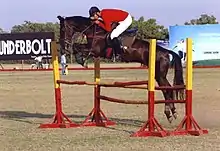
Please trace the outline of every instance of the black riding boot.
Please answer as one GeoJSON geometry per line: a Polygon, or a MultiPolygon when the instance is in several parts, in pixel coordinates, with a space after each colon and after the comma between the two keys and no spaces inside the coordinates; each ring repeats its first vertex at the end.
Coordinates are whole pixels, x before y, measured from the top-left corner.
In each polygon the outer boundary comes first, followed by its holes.
{"type": "Polygon", "coordinates": [[[112,43],[113,41],[113,47],[116,59],[117,59],[121,60],[122,50],[121,44],[119,40],[117,38],[113,38],[112,43]]]}

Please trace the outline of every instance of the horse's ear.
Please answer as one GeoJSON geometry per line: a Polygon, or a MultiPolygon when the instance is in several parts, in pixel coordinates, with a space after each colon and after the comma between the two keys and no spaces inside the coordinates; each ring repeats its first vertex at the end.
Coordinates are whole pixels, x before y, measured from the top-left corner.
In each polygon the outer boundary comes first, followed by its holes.
{"type": "Polygon", "coordinates": [[[56,17],[61,21],[65,20],[64,19],[63,17],[59,16],[56,17]]]}

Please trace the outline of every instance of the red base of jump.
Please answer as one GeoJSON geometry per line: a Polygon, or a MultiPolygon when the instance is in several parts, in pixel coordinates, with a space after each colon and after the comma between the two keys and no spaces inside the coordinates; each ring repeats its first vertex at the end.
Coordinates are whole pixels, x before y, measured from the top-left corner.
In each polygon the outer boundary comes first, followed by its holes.
{"type": "Polygon", "coordinates": [[[53,118],[54,119],[52,123],[45,124],[41,124],[40,127],[41,128],[65,128],[76,127],[80,126],[80,125],[73,122],[64,114],[62,110],[61,97],[61,92],[60,88],[55,88],[55,93],[56,109],[56,113],[53,118]]]}
{"type": "Polygon", "coordinates": [[[176,130],[169,132],[164,129],[163,128],[154,117],[154,103],[155,105],[154,91],[148,91],[148,100],[149,104],[148,109],[148,121],[144,124],[140,130],[131,135],[131,136],[136,137],[145,137],[152,136],[163,137],[172,135],[176,136],[177,135],[186,135],[188,134],[197,136],[208,133],[208,131],[201,128],[193,117],[192,114],[192,90],[186,90],[186,114],[184,118],[179,125],[176,130]]]}
{"type": "Polygon", "coordinates": [[[97,110],[96,111],[94,107],[91,112],[88,114],[87,118],[83,121],[81,125],[84,126],[100,126],[105,127],[113,125],[117,124],[116,123],[108,119],[105,115],[101,109],[97,110]]]}
{"type": "Polygon", "coordinates": [[[46,124],[42,124],[41,123],[40,128],[64,128],[77,127],[80,125],[73,122],[62,112],[60,113],[58,114],[57,112],[56,115],[54,117],[54,121],[51,123],[46,124]],[[61,120],[58,120],[59,119],[61,120]]]}
{"type": "Polygon", "coordinates": [[[202,129],[198,124],[194,118],[192,114],[192,90],[186,90],[186,114],[185,116],[177,128],[177,129],[171,132],[170,131],[170,135],[186,135],[188,134],[198,136],[203,134],[207,134],[208,132],[208,130],[202,129]]]}
{"type": "Polygon", "coordinates": [[[154,99],[155,101],[154,95],[154,91],[148,91],[148,103],[149,101],[148,110],[148,119],[146,123],[144,124],[140,130],[130,136],[137,137],[145,137],[152,136],[163,137],[167,136],[167,131],[164,129],[162,127],[155,118],[154,115],[154,99]]]}
{"type": "Polygon", "coordinates": [[[146,137],[151,136],[162,137],[169,136],[186,135],[192,135],[197,136],[205,134],[208,134],[208,130],[204,129],[201,128],[192,116],[191,115],[188,119],[186,115],[179,125],[177,129],[173,131],[169,132],[163,129],[161,125],[159,124],[155,118],[149,120],[144,124],[140,130],[131,135],[133,137],[146,137]],[[153,127],[151,128],[149,127],[150,123],[151,123],[153,127]],[[187,125],[186,122],[189,122],[190,124],[191,125],[187,125]],[[187,121],[188,120],[190,121],[187,121]]]}
{"type": "Polygon", "coordinates": [[[140,130],[131,135],[133,137],[145,137],[152,136],[163,137],[167,136],[167,134],[166,129],[165,131],[155,118],[151,118],[153,119],[150,119],[144,124],[140,130]]]}
{"type": "Polygon", "coordinates": [[[204,129],[201,128],[195,120],[193,116],[188,116],[190,117],[185,116],[183,120],[181,122],[177,128],[177,129],[172,132],[169,133],[169,135],[188,135],[186,134],[197,136],[204,134],[208,134],[208,130],[204,129]],[[185,130],[184,128],[185,126],[185,130]]]}

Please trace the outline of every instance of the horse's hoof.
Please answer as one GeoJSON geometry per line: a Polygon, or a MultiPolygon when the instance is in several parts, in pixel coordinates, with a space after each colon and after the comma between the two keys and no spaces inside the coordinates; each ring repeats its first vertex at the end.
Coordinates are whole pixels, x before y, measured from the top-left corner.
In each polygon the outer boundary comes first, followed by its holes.
{"type": "Polygon", "coordinates": [[[167,119],[170,123],[172,122],[173,118],[171,115],[170,111],[164,111],[165,115],[166,115],[167,119]]]}
{"type": "Polygon", "coordinates": [[[83,64],[84,69],[85,68],[88,68],[88,64],[83,64]]]}
{"type": "Polygon", "coordinates": [[[171,117],[167,118],[170,124],[172,123],[173,119],[172,115],[171,117]]]}
{"type": "Polygon", "coordinates": [[[173,112],[173,116],[176,120],[178,116],[178,114],[176,112],[174,114],[173,112]]]}

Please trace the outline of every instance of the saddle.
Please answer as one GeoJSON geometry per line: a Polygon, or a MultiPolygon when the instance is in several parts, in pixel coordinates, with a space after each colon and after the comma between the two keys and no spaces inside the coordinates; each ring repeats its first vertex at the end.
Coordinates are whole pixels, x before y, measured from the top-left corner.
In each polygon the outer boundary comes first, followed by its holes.
{"type": "Polygon", "coordinates": [[[138,27],[133,27],[135,28],[128,29],[121,34],[122,35],[132,36],[136,35],[138,31],[138,27]]]}
{"type": "MultiPolygon", "coordinates": [[[[137,34],[138,30],[138,28],[137,27],[133,27],[135,28],[128,29],[121,34],[116,40],[111,40],[110,36],[111,32],[107,33],[105,37],[106,45],[107,43],[105,50],[104,49],[106,58],[112,58],[114,52],[115,55],[115,53],[120,51],[122,55],[125,51],[126,48],[127,50],[127,47],[122,45],[123,37],[127,36],[132,37],[133,37],[137,34]],[[117,48],[121,50],[114,50],[114,47],[115,49],[117,48]],[[113,46],[118,45],[115,47],[113,46]]],[[[120,24],[116,22],[115,22],[113,24],[112,22],[111,28],[112,26],[112,31],[120,24]]]]}
{"type": "MultiPolygon", "coordinates": [[[[122,37],[126,35],[127,36],[135,36],[137,34],[138,30],[138,28],[137,27],[133,27],[135,28],[128,29],[121,34],[118,38],[118,39],[120,42],[122,46],[122,37]]],[[[105,37],[107,45],[110,47],[112,47],[112,39],[111,41],[110,36],[111,32],[110,32],[106,34],[106,39],[105,37]]]]}
{"type": "Polygon", "coordinates": [[[106,38],[105,38],[107,46],[106,45],[105,54],[106,58],[112,58],[113,54],[115,54],[115,55],[120,52],[120,54],[122,54],[126,51],[127,47],[128,46],[123,46],[122,42],[123,38],[123,36],[131,36],[131,37],[135,36],[138,30],[138,28],[132,28],[134,29],[129,29],[123,32],[117,39],[117,41],[113,40],[111,40],[110,36],[111,32],[107,34],[106,33],[106,38]],[[119,48],[121,50],[118,50],[119,48]],[[114,46],[117,45],[116,47],[114,46]],[[117,50],[115,50],[116,48],[117,50]]]}

